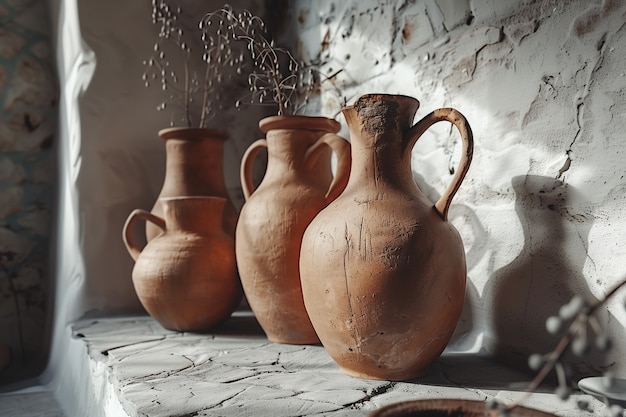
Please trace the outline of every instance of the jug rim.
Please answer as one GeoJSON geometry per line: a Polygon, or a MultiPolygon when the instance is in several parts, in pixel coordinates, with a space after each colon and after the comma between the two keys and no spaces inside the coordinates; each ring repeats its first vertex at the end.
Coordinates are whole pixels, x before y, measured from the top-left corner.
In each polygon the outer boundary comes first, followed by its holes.
{"type": "Polygon", "coordinates": [[[270,130],[279,129],[310,130],[316,130],[331,133],[337,133],[341,128],[341,124],[337,121],[328,117],[318,116],[292,115],[277,115],[264,118],[259,121],[259,127],[264,133],[268,133],[270,130]]]}
{"type": "Polygon", "coordinates": [[[411,96],[400,94],[376,93],[367,93],[357,98],[353,104],[344,106],[341,110],[353,109],[355,105],[359,102],[363,100],[371,99],[388,100],[393,100],[410,101],[416,103],[419,109],[420,104],[419,100],[411,96]]]}
{"type": "Polygon", "coordinates": [[[209,138],[225,140],[229,139],[229,135],[225,130],[208,128],[183,127],[183,126],[178,127],[173,127],[165,128],[158,131],[158,136],[165,140],[170,139],[200,140],[209,138]]]}

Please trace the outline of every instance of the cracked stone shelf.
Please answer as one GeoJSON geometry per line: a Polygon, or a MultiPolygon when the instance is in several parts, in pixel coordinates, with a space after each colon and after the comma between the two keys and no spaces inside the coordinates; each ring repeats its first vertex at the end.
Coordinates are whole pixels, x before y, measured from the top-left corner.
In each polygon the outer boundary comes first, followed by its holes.
{"type": "MultiPolygon", "coordinates": [[[[110,384],[118,404],[116,413],[104,411],[104,415],[118,417],[120,408],[128,417],[210,416],[366,416],[373,410],[394,402],[424,398],[458,398],[483,400],[495,397],[501,400],[512,400],[520,396],[530,377],[480,357],[446,354],[433,365],[425,377],[409,382],[394,382],[359,379],[343,374],[321,346],[279,344],[268,341],[252,315],[245,312],[238,312],[213,333],[204,334],[169,332],[148,316],[82,320],[74,324],[71,336],[85,343],[93,374],[90,380],[110,384]]],[[[599,411],[603,405],[585,394],[578,394],[565,403],[546,393],[537,393],[525,405],[567,416],[589,416],[593,414],[576,410],[575,400],[583,398],[599,411]]]]}

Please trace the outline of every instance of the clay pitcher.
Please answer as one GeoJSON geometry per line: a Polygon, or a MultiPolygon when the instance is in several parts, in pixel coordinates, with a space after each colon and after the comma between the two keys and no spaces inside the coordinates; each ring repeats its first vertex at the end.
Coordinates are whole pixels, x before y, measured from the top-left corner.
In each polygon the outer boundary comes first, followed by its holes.
{"type": "Polygon", "coordinates": [[[452,335],[463,306],[466,277],[466,267],[463,243],[457,231],[447,220],[448,208],[468,169],[472,155],[473,143],[470,127],[462,115],[454,109],[437,109],[413,126],[412,121],[419,105],[418,101],[410,97],[387,95],[365,95],[343,110],[350,132],[352,151],[352,165],[350,179],[343,193],[317,216],[308,227],[303,238],[300,265],[304,301],[312,323],[324,347],[344,372],[357,377],[388,380],[406,380],[422,375],[426,367],[440,355],[452,335]],[[411,165],[411,151],[418,138],[433,124],[440,121],[448,121],[458,128],[463,142],[462,158],[449,186],[435,204],[428,200],[413,180],[411,165]]]}
{"type": "Polygon", "coordinates": [[[139,299],[147,312],[167,329],[179,331],[201,331],[210,329],[230,316],[242,299],[242,290],[237,277],[233,238],[224,232],[221,222],[226,199],[211,197],[172,197],[159,199],[165,215],[161,218],[145,210],[136,209],[130,214],[123,228],[123,239],[130,254],[136,262],[132,274],[133,283],[139,299]],[[132,240],[132,231],[138,219],[149,221],[162,231],[141,250],[132,240]]]}
{"type": "Polygon", "coordinates": [[[273,116],[264,119],[258,124],[267,137],[253,143],[244,154],[241,167],[241,180],[246,201],[242,208],[236,231],[236,248],[237,262],[243,288],[250,307],[269,339],[275,342],[295,344],[318,344],[319,340],[311,324],[305,309],[301,291],[298,261],[302,236],[310,221],[343,190],[347,182],[350,165],[350,146],[348,142],[335,134],[341,127],[335,120],[322,117],[292,116],[273,116]],[[265,175],[255,191],[251,178],[252,166],[257,153],[267,147],[268,160],[265,175]],[[332,178],[331,163],[331,149],[337,153],[338,159],[336,175],[332,178]]]}
{"type": "MultiPolygon", "coordinates": [[[[174,127],[160,130],[158,135],[165,141],[166,157],[166,167],[164,181],[157,200],[151,211],[154,215],[163,216],[163,209],[159,200],[163,197],[192,196],[212,196],[226,199],[223,222],[225,232],[233,237],[236,225],[238,214],[227,192],[224,179],[223,146],[228,137],[226,132],[219,130],[200,128],[190,128],[174,127]]],[[[157,236],[162,230],[149,221],[146,225],[146,236],[148,241],[157,236]]]]}

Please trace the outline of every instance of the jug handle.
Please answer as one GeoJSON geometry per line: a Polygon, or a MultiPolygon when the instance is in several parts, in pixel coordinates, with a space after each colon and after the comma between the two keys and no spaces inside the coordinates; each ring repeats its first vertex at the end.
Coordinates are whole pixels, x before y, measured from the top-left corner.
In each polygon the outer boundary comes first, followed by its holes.
{"type": "Polygon", "coordinates": [[[345,188],[349,179],[351,167],[351,145],[347,140],[333,133],[327,133],[308,149],[305,155],[305,160],[309,169],[313,166],[325,146],[329,146],[337,155],[337,166],[335,175],[330,185],[325,197],[326,201],[330,202],[337,198],[345,188]]]}
{"type": "Polygon", "coordinates": [[[243,155],[240,171],[240,180],[242,185],[242,189],[245,200],[248,200],[249,198],[255,190],[252,181],[252,170],[254,161],[258,153],[263,147],[267,148],[267,141],[264,139],[259,139],[251,144],[243,155]]]}
{"type": "Polygon", "coordinates": [[[123,227],[123,232],[122,234],[123,240],[128,251],[132,258],[133,258],[136,262],[142,250],[133,242],[131,235],[136,220],[141,219],[152,222],[153,223],[160,228],[165,231],[166,225],[165,220],[145,210],[139,209],[135,209],[128,217],[123,227]]]}
{"type": "Polygon", "coordinates": [[[458,190],[469,168],[473,154],[473,135],[470,127],[465,117],[459,112],[452,108],[441,108],[433,111],[418,122],[405,133],[404,140],[403,158],[410,158],[411,151],[414,145],[421,135],[432,125],[440,121],[447,121],[454,125],[459,132],[462,139],[462,155],[457,168],[451,182],[434,206],[443,219],[447,221],[449,207],[455,194],[458,190]]]}

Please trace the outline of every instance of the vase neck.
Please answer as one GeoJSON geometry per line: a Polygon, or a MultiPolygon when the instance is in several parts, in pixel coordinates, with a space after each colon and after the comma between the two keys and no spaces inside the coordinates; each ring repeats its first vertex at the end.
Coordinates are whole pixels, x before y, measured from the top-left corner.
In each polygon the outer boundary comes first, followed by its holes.
{"type": "Polygon", "coordinates": [[[369,183],[377,187],[382,184],[389,184],[391,183],[409,185],[413,189],[415,185],[412,175],[411,163],[410,158],[402,158],[402,148],[399,140],[384,140],[379,137],[377,141],[372,141],[367,138],[351,135],[352,155],[350,182],[369,183]]]}
{"type": "Polygon", "coordinates": [[[312,145],[314,145],[325,132],[308,130],[279,129],[270,131],[266,134],[266,138],[268,146],[268,170],[283,170],[287,168],[291,170],[304,170],[307,152],[312,145]]]}
{"type": "Polygon", "coordinates": [[[410,158],[405,158],[405,141],[404,134],[411,127],[419,102],[412,98],[404,96],[376,95],[367,95],[358,99],[355,105],[344,108],[343,112],[349,128],[352,148],[352,165],[350,182],[371,183],[376,187],[381,184],[400,184],[405,187],[417,188],[413,179],[410,158]]]}
{"type": "Polygon", "coordinates": [[[223,175],[224,166],[223,159],[223,140],[210,138],[190,140],[172,138],[166,140],[166,169],[164,185],[165,189],[176,186],[179,192],[188,192],[191,196],[195,190],[209,188],[225,192],[225,185],[223,175]]]}
{"type": "Polygon", "coordinates": [[[219,233],[223,232],[222,225],[222,217],[226,199],[215,197],[171,197],[160,199],[163,206],[167,230],[176,231],[192,232],[204,235],[219,233]]]}

